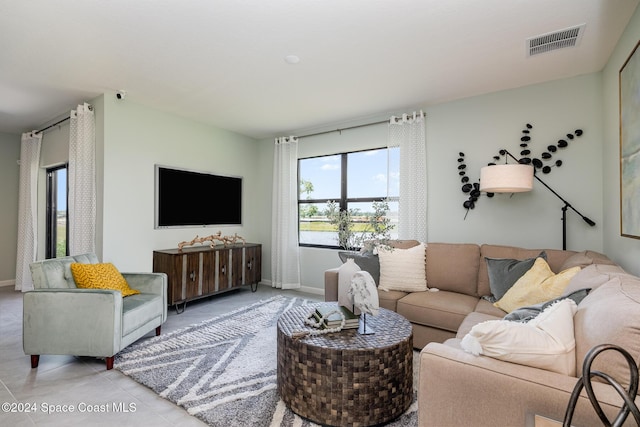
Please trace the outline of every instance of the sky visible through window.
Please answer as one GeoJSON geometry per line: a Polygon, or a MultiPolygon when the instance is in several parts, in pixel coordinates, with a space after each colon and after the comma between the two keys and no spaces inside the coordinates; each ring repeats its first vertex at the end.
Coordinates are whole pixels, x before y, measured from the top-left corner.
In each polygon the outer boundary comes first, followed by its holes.
{"type": "MultiPolygon", "coordinates": [[[[374,213],[373,200],[383,200],[388,202],[389,210],[386,216],[397,226],[399,187],[399,148],[384,148],[357,152],[346,153],[347,208],[356,215],[353,222],[366,223],[369,215],[374,213]],[[354,199],[361,199],[357,203],[354,199]]],[[[309,200],[314,202],[299,204],[299,240],[301,244],[328,246],[337,246],[337,233],[326,216],[327,201],[339,202],[341,198],[341,163],[343,155],[339,154],[311,158],[301,159],[299,163],[300,193],[299,200],[309,200]]],[[[391,234],[392,239],[398,236],[395,227],[391,234]]]]}
{"type": "Polygon", "coordinates": [[[57,206],[58,211],[67,211],[67,170],[68,169],[64,168],[57,171],[57,206]]]}
{"type": "MultiPolygon", "coordinates": [[[[347,197],[351,198],[388,196],[393,197],[399,197],[399,150],[393,149],[389,151],[389,168],[387,161],[387,149],[381,149],[352,153],[348,157],[348,173],[347,180],[348,184],[347,197]],[[387,194],[387,182],[390,186],[387,194]]],[[[335,200],[340,198],[340,155],[334,155],[305,159],[300,164],[300,175],[301,179],[311,182],[313,186],[313,191],[307,195],[302,193],[301,198],[335,200]]]]}

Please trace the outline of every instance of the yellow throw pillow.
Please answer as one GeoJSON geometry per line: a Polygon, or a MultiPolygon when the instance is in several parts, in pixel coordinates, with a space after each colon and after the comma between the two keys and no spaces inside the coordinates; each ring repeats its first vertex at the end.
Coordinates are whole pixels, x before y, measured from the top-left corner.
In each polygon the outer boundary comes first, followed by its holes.
{"type": "Polygon", "coordinates": [[[493,305],[509,313],[519,308],[545,302],[561,296],[564,290],[568,285],[570,280],[580,271],[580,267],[576,266],[555,274],[551,270],[547,262],[542,258],[538,256],[532,268],[523,275],[504,295],[501,299],[493,305]]]}
{"type": "Polygon", "coordinates": [[[95,264],[73,263],[70,266],[75,283],[78,288],[103,289],[119,290],[123,297],[140,293],[140,291],[130,288],[126,280],[112,263],[99,263],[95,264]]]}

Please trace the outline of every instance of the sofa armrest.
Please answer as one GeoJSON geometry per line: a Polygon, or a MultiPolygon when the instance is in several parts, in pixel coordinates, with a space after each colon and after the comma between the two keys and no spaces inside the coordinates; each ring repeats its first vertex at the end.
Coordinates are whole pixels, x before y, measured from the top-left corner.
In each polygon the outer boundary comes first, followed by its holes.
{"type": "Polygon", "coordinates": [[[58,354],[86,356],[109,357],[120,351],[122,327],[122,297],[119,291],[96,289],[38,289],[23,293],[23,347],[25,354],[31,355],[50,354],[58,354]]]}
{"type": "Polygon", "coordinates": [[[338,301],[338,272],[339,268],[334,268],[325,271],[324,280],[325,278],[324,287],[324,293],[325,301],[338,301]]]}
{"type": "Polygon", "coordinates": [[[127,273],[121,273],[127,281],[131,288],[136,289],[143,293],[150,293],[160,295],[167,295],[167,275],[164,273],[149,273],[129,272],[127,273]]]}
{"type": "Polygon", "coordinates": [[[162,320],[163,324],[167,320],[168,290],[167,291],[168,283],[167,275],[163,273],[148,273],[130,272],[121,274],[124,276],[131,288],[139,290],[142,293],[147,293],[161,295],[163,299],[163,311],[162,320]]]}
{"type": "MultiPolygon", "coordinates": [[[[535,414],[552,419],[562,421],[577,378],[539,369],[507,362],[483,356],[473,356],[454,346],[430,342],[420,353],[420,366],[418,396],[419,426],[459,425],[489,426],[506,425],[533,426],[535,414]]],[[[592,383],[604,411],[613,420],[622,403],[612,387],[601,383],[592,383]]],[[[600,421],[583,391],[575,410],[573,421],[574,425],[600,425],[600,421]]]]}

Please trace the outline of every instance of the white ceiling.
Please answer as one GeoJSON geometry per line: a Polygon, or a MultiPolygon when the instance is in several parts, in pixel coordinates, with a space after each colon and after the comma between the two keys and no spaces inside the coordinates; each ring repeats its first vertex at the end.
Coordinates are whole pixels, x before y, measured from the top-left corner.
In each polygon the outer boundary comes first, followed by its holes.
{"type": "Polygon", "coordinates": [[[134,102],[258,138],[284,134],[294,131],[428,106],[456,99],[602,70],[639,1],[637,0],[107,0],[0,0],[0,132],[19,133],[39,127],[83,101],[122,89],[128,91],[124,102],[134,102]],[[578,25],[587,23],[580,45],[527,58],[525,50],[526,38],[578,25]],[[301,58],[298,64],[290,65],[283,58],[293,54],[301,58]]]}

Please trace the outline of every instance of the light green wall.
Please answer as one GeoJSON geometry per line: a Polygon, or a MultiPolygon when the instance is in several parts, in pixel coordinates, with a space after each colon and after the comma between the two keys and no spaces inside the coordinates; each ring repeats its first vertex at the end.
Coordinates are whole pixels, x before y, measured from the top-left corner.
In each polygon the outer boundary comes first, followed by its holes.
{"type": "Polygon", "coordinates": [[[429,240],[434,241],[491,243],[538,248],[562,248],[561,208],[564,204],[540,184],[535,181],[533,191],[514,195],[498,194],[492,199],[483,196],[466,217],[462,204],[465,198],[460,190],[461,184],[456,170],[459,151],[465,153],[468,176],[475,182],[479,179],[480,171],[502,147],[519,157],[522,131],[527,123],[533,124],[529,148],[534,156],[539,156],[560,139],[568,140],[566,134],[582,128],[584,134],[570,142],[568,147],[553,154],[552,161],[563,160],[563,165],[540,177],[584,215],[596,222],[596,227],[590,227],[572,211],[567,212],[567,249],[580,250],[587,249],[602,250],[602,173],[601,169],[602,141],[601,79],[600,72],[466,99],[432,107],[427,109],[428,203],[429,240]]]}
{"type": "Polygon", "coordinates": [[[604,194],[603,198],[604,210],[604,251],[630,272],[640,276],[640,240],[620,236],[620,174],[619,127],[620,123],[619,106],[619,71],[640,39],[640,7],[634,14],[610,58],[609,62],[603,72],[603,120],[604,124],[603,141],[603,162],[604,194]]]}
{"type": "Polygon", "coordinates": [[[20,157],[20,135],[0,133],[0,198],[2,205],[0,212],[0,255],[0,286],[15,284],[18,211],[19,169],[17,162],[20,157]]]}
{"type": "MultiPolygon", "coordinates": [[[[602,108],[601,74],[597,73],[583,76],[489,94],[424,108],[426,113],[428,178],[426,185],[428,200],[428,240],[432,242],[462,242],[502,244],[535,248],[561,248],[561,202],[537,183],[532,192],[512,196],[498,195],[492,199],[482,197],[477,206],[466,218],[462,204],[466,198],[462,193],[457,160],[459,151],[465,152],[468,175],[474,181],[478,179],[480,168],[488,163],[501,147],[518,155],[521,132],[527,122],[534,125],[530,147],[532,153],[539,156],[547,147],[580,127],[585,134],[553,158],[563,160],[564,164],[542,179],[598,225],[591,228],[572,212],[568,212],[568,249],[602,250],[603,232],[602,193],[602,108]]],[[[387,125],[376,125],[340,133],[336,132],[318,137],[300,139],[300,157],[379,146],[387,140],[387,125]]],[[[301,248],[302,285],[305,290],[319,292],[323,287],[323,271],[340,265],[335,249],[301,248]]],[[[262,141],[261,150],[263,157],[273,156],[273,141],[262,141]]],[[[265,165],[263,183],[271,179],[272,171],[265,165]]],[[[263,278],[270,279],[270,265],[265,265],[263,278]]],[[[264,233],[263,241],[270,242],[270,233],[264,233]]],[[[263,195],[263,203],[268,204],[271,196],[263,195]]],[[[266,247],[265,258],[270,260],[269,251],[266,247]]]]}
{"type": "MultiPolygon", "coordinates": [[[[152,269],[152,251],[158,249],[175,248],[179,242],[193,239],[196,235],[207,236],[220,230],[225,235],[232,235],[236,232],[251,242],[259,242],[258,222],[264,208],[257,200],[257,190],[261,178],[258,173],[258,145],[254,139],[139,105],[126,100],[118,101],[114,95],[107,94],[100,98],[98,107],[103,109],[103,141],[97,141],[99,156],[99,168],[103,168],[99,206],[100,214],[102,259],[108,262],[113,262],[123,271],[148,271],[152,269]],[[243,177],[243,226],[215,226],[206,228],[154,229],[154,164],[159,164],[243,177]]],[[[201,209],[204,203],[217,209],[224,209],[224,200],[217,198],[215,189],[202,189],[202,199],[194,201],[183,209],[201,209]]]]}

